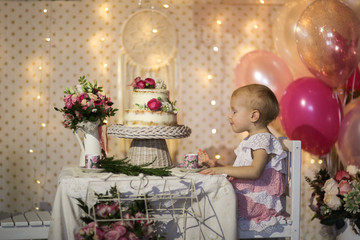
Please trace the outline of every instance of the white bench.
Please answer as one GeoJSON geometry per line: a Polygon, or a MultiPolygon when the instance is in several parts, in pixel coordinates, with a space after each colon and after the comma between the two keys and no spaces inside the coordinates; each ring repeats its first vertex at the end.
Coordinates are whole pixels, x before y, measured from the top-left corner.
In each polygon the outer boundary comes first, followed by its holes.
{"type": "Polygon", "coordinates": [[[31,211],[29,212],[12,214],[8,213],[0,213],[0,240],[25,239],[47,239],[50,225],[51,217],[50,212],[46,211],[31,211]]]}

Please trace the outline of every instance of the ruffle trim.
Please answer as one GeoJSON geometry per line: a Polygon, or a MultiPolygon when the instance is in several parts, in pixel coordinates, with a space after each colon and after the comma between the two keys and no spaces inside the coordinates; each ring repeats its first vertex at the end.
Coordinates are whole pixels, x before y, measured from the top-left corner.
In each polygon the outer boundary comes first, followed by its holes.
{"type": "Polygon", "coordinates": [[[247,190],[250,192],[261,192],[265,191],[270,195],[275,195],[279,196],[283,194],[285,191],[285,176],[280,172],[272,168],[267,168],[269,169],[265,169],[262,175],[259,179],[255,180],[250,180],[233,178],[229,178],[229,180],[233,186],[236,191],[240,191],[247,190]]]}
{"type": "MultiPolygon", "coordinates": [[[[273,210],[278,213],[282,212],[284,210],[285,202],[285,198],[281,196],[269,196],[266,192],[256,193],[240,193],[236,191],[237,197],[239,215],[249,217],[249,218],[255,214],[263,214],[269,210],[273,210]],[[242,208],[242,212],[239,211],[242,208]]],[[[268,212],[268,216],[276,215],[276,214],[268,212]]],[[[263,221],[263,218],[259,219],[263,221]]]]}
{"type": "MultiPolygon", "coordinates": [[[[270,133],[258,133],[243,140],[240,144],[234,151],[237,156],[239,156],[252,149],[255,150],[259,149],[263,149],[269,154],[273,154],[275,155],[269,162],[264,169],[272,168],[285,174],[285,170],[284,159],[286,158],[287,154],[283,149],[281,144],[279,140],[274,136],[270,133]]],[[[235,166],[244,166],[246,165],[244,158],[242,161],[245,164],[237,165],[235,166]]],[[[246,161],[249,164],[251,164],[252,158],[246,161]]]]}
{"type": "Polygon", "coordinates": [[[270,234],[274,232],[279,232],[279,224],[278,226],[279,221],[283,220],[285,216],[274,216],[276,217],[272,217],[267,221],[262,221],[257,223],[253,221],[246,218],[240,217],[238,219],[238,229],[242,230],[243,231],[251,231],[262,232],[268,234],[270,234]]]}

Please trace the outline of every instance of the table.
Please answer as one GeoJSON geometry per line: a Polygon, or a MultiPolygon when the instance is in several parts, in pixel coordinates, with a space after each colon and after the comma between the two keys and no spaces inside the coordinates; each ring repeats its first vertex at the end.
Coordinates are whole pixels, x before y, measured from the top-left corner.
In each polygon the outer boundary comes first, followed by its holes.
{"type": "MultiPolygon", "coordinates": [[[[184,182],[193,181],[196,190],[195,194],[198,200],[195,204],[200,207],[201,217],[200,221],[190,218],[186,224],[184,236],[175,231],[167,235],[167,239],[202,239],[206,240],[217,239],[223,239],[230,240],[237,239],[236,216],[236,196],[232,186],[224,176],[220,175],[202,175],[197,173],[187,172],[180,172],[178,168],[172,171],[174,176],[166,177],[147,176],[149,188],[154,188],[164,180],[171,183],[173,189],[180,188],[184,182]]],[[[85,173],[76,167],[67,167],[62,170],[59,176],[58,187],[53,205],[51,226],[49,232],[49,239],[53,240],[62,239],[75,239],[74,232],[81,226],[81,222],[80,218],[82,211],[77,205],[75,198],[81,198],[85,200],[87,195],[89,185],[96,185],[102,187],[116,182],[120,185],[128,185],[123,183],[138,179],[140,177],[133,177],[119,174],[103,173],[85,173]]]]}

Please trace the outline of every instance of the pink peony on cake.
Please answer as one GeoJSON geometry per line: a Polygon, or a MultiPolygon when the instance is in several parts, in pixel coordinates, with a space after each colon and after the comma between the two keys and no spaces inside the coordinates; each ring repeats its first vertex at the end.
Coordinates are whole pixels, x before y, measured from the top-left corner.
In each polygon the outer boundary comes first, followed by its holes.
{"type": "Polygon", "coordinates": [[[151,78],[147,78],[143,80],[139,77],[137,77],[130,86],[133,86],[133,90],[131,98],[131,109],[125,110],[124,117],[124,125],[137,127],[160,126],[173,126],[177,125],[177,110],[175,107],[175,102],[171,102],[169,99],[169,92],[166,88],[165,83],[161,80],[155,80],[151,78]]]}

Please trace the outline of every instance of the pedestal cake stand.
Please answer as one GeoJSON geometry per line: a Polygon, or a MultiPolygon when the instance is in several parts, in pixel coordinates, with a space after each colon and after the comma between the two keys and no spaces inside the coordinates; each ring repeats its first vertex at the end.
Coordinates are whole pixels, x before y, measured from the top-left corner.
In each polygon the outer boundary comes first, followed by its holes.
{"type": "Polygon", "coordinates": [[[127,126],[120,124],[115,124],[108,127],[107,134],[110,136],[115,136],[121,138],[133,139],[131,143],[128,155],[131,164],[135,165],[139,165],[147,163],[154,161],[150,167],[165,167],[173,165],[171,159],[165,139],[176,139],[188,137],[191,133],[191,129],[185,125],[169,126],[134,127],[127,126]]]}

